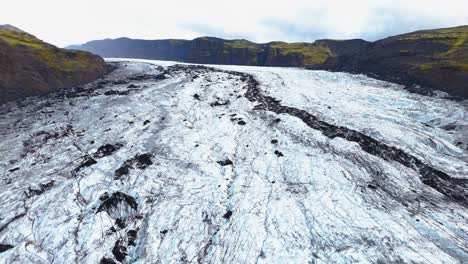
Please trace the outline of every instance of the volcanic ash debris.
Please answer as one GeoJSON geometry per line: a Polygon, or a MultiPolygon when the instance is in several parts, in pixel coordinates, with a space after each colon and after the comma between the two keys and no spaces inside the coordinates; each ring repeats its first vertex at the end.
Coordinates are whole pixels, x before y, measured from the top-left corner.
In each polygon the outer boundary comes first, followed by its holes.
{"type": "Polygon", "coordinates": [[[233,165],[233,163],[230,159],[226,159],[226,160],[217,161],[217,162],[219,165],[224,166],[233,165]]]}
{"type": "Polygon", "coordinates": [[[233,213],[231,210],[229,210],[223,215],[223,219],[224,218],[227,220],[229,220],[231,217],[233,213]]]}
{"type": "Polygon", "coordinates": [[[283,153],[277,150],[275,150],[274,154],[279,157],[283,157],[284,156],[283,153]]]}
{"type": "Polygon", "coordinates": [[[149,166],[153,164],[152,159],[152,155],[148,153],[137,155],[135,157],[124,162],[120,168],[115,171],[115,178],[117,179],[121,177],[122,176],[127,175],[130,171],[130,169],[135,169],[133,168],[141,169],[145,169],[149,166]]]}
{"type": "Polygon", "coordinates": [[[10,172],[14,172],[20,169],[19,167],[17,167],[7,170],[10,172]]]}
{"type": "Polygon", "coordinates": [[[74,172],[77,172],[86,167],[88,167],[97,163],[97,161],[89,156],[85,156],[83,161],[77,168],[75,168],[74,172]]]}
{"type": "Polygon", "coordinates": [[[129,230],[127,233],[127,242],[128,246],[135,246],[136,244],[135,242],[137,238],[137,231],[135,230],[129,230]]]}
{"type": "Polygon", "coordinates": [[[94,155],[95,158],[100,158],[111,155],[122,147],[122,144],[113,144],[115,145],[110,144],[106,144],[98,148],[98,149],[94,155]]]}
{"type": "Polygon", "coordinates": [[[100,264],[116,264],[116,263],[113,259],[104,257],[104,258],[101,259],[100,264]]]}
{"type": "Polygon", "coordinates": [[[225,102],[221,101],[214,101],[216,102],[212,102],[210,105],[211,107],[220,106],[224,106],[229,104],[229,101],[223,101],[225,102]]]}
{"type": "Polygon", "coordinates": [[[126,219],[130,216],[136,215],[138,206],[136,199],[131,196],[121,192],[115,192],[109,197],[103,201],[97,210],[97,213],[103,212],[107,212],[110,217],[115,220],[120,219],[126,219]]]}
{"type": "Polygon", "coordinates": [[[14,246],[6,244],[0,244],[0,253],[2,253],[13,248],[14,248],[14,246]]]}
{"type": "Polygon", "coordinates": [[[124,240],[120,239],[116,241],[114,246],[112,250],[112,252],[114,256],[118,261],[123,262],[128,254],[127,252],[127,248],[124,244],[124,240]]]}
{"type": "Polygon", "coordinates": [[[52,188],[55,182],[56,181],[51,181],[47,183],[42,183],[40,184],[36,187],[29,187],[27,191],[26,192],[26,196],[29,198],[36,195],[40,195],[46,191],[52,188]]]}

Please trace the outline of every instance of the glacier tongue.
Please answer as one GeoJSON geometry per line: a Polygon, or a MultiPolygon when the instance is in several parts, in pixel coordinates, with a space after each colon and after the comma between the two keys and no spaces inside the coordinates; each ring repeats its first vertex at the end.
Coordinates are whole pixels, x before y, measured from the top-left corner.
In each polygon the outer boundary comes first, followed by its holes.
{"type": "Polygon", "coordinates": [[[466,102],[454,102],[438,97],[424,97],[408,93],[395,85],[356,75],[294,69],[229,66],[201,66],[177,65],[169,62],[112,60],[119,68],[95,83],[50,95],[0,106],[0,263],[464,263],[468,262],[467,188],[468,180],[468,122],[466,102]]]}

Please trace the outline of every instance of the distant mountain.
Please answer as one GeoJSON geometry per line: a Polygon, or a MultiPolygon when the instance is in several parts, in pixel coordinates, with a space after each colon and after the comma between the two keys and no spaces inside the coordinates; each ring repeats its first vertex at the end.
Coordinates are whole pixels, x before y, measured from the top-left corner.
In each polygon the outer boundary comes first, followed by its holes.
{"type": "Polygon", "coordinates": [[[382,79],[402,84],[416,92],[423,93],[436,89],[445,91],[454,96],[468,98],[468,25],[459,27],[420,31],[392,37],[373,42],[358,39],[350,40],[319,40],[312,43],[296,43],[274,42],[260,44],[244,40],[226,40],[218,38],[208,37],[197,38],[193,40],[178,40],[174,39],[160,40],[140,40],[125,38],[92,41],[82,45],[69,46],[68,48],[88,51],[106,57],[135,58],[179,61],[193,63],[268,66],[302,67],[335,71],[345,71],[355,73],[364,73],[382,79]]]}
{"type": "Polygon", "coordinates": [[[145,59],[171,60],[182,61],[186,60],[189,45],[190,41],[184,40],[141,40],[125,38],[120,38],[116,39],[108,39],[89,42],[83,45],[75,45],[66,47],[67,49],[71,49],[89,51],[104,57],[138,58],[145,59]]]}
{"type": "Polygon", "coordinates": [[[0,103],[18,99],[28,96],[42,94],[51,91],[83,84],[96,79],[107,72],[107,66],[102,58],[87,52],[61,49],[40,40],[34,36],[23,31],[11,25],[0,25],[0,103]]]}
{"type": "Polygon", "coordinates": [[[82,45],[70,46],[66,48],[89,51],[105,57],[138,58],[145,59],[170,60],[193,63],[214,64],[251,65],[260,66],[292,66],[297,67],[308,66],[312,66],[324,63],[327,58],[334,56],[330,49],[326,46],[314,43],[296,43],[274,42],[263,44],[259,44],[244,40],[227,40],[211,37],[203,37],[192,40],[180,40],[176,39],[158,40],[140,40],[125,38],[92,41],[82,45]]]}

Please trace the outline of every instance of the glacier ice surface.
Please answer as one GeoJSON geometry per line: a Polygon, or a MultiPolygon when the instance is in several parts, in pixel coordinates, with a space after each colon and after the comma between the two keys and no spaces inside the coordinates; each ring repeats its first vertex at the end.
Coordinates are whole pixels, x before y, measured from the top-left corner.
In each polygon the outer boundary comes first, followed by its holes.
{"type": "Polygon", "coordinates": [[[0,263],[184,263],[468,263],[468,213],[466,204],[455,201],[422,182],[419,171],[366,152],[355,142],[340,137],[329,138],[322,131],[311,128],[295,116],[258,109],[258,102],[248,100],[245,79],[228,71],[246,73],[254,77],[262,94],[277,99],[281,104],[303,110],[332,125],[345,127],[412,155],[429,166],[465,183],[468,175],[468,131],[467,102],[455,102],[440,97],[427,97],[409,93],[399,86],[358,75],[286,68],[269,68],[237,66],[211,66],[217,69],[175,67],[173,62],[112,59],[120,67],[102,79],[78,89],[6,104],[0,107],[0,263]]]}

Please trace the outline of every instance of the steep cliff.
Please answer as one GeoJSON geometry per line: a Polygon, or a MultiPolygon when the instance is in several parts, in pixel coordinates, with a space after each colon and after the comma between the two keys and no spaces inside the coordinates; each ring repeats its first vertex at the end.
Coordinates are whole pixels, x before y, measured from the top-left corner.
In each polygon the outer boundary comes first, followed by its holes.
{"type": "Polygon", "coordinates": [[[435,89],[444,91],[455,97],[468,98],[468,25],[452,28],[420,31],[396,36],[373,42],[358,39],[348,40],[318,40],[313,43],[296,43],[274,42],[259,44],[245,40],[227,40],[210,37],[203,37],[192,40],[134,40],[126,38],[111,40],[92,41],[80,46],[71,46],[71,48],[89,51],[105,57],[123,57],[178,61],[193,63],[267,66],[296,67],[367,74],[382,79],[406,85],[408,89],[420,93],[429,93],[435,89]]]}
{"type": "Polygon", "coordinates": [[[189,47],[190,41],[184,40],[169,39],[165,40],[144,40],[124,38],[120,38],[116,39],[108,39],[92,41],[82,45],[73,45],[66,47],[69,49],[88,51],[103,57],[133,58],[150,59],[168,60],[185,61],[189,47]]]}
{"type": "Polygon", "coordinates": [[[83,45],[79,45],[69,46],[68,48],[88,51],[106,57],[135,58],[179,61],[192,63],[213,64],[250,65],[257,66],[285,66],[290,67],[315,66],[326,61],[326,59],[335,56],[327,46],[316,43],[296,43],[274,42],[263,44],[259,44],[245,40],[227,40],[211,37],[202,37],[191,40],[177,40],[173,39],[163,40],[138,40],[126,38],[100,40],[89,42],[83,45]]]}

